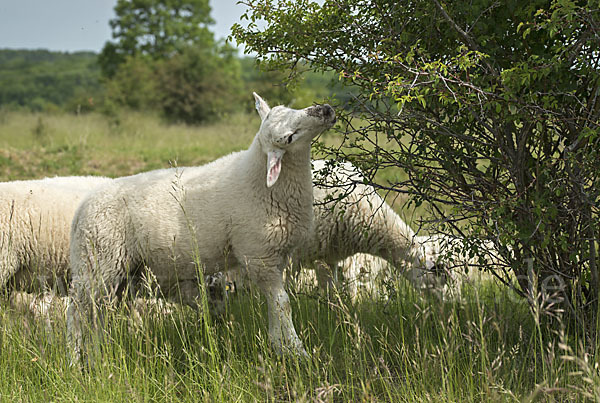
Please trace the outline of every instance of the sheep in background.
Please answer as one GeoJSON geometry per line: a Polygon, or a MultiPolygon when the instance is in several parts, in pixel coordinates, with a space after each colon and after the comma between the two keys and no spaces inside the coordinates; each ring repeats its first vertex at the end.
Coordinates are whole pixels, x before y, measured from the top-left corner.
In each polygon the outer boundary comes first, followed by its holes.
{"type": "MultiPolygon", "coordinates": [[[[53,319],[64,316],[69,277],[68,269],[71,222],[75,211],[81,200],[92,190],[111,181],[111,178],[90,176],[71,176],[7,182],[0,183],[0,290],[10,293],[8,302],[10,307],[21,312],[26,312],[43,321],[49,329],[53,319]]],[[[225,310],[227,294],[232,286],[219,278],[210,278],[206,275],[205,282],[210,299],[209,309],[212,314],[221,315],[225,310]]],[[[146,301],[136,300],[134,306],[142,314],[148,310],[146,301]]]]}
{"type": "Polygon", "coordinates": [[[284,291],[283,270],[287,256],[296,245],[303,243],[312,230],[313,221],[310,152],[312,138],[335,124],[335,113],[329,105],[316,105],[298,111],[280,105],[271,109],[263,99],[254,93],[257,110],[263,122],[249,149],[228,155],[204,166],[153,171],[118,179],[87,197],[80,205],[73,220],[71,242],[71,302],[67,314],[68,338],[76,361],[82,357],[86,323],[96,327],[102,322],[93,313],[94,307],[102,301],[109,303],[121,294],[129,279],[149,270],[157,280],[160,294],[195,305],[200,264],[210,273],[233,268],[244,270],[266,296],[269,314],[269,337],[277,351],[289,350],[302,355],[306,353],[293,325],[288,294],[284,291]]]}
{"type": "Polygon", "coordinates": [[[0,183],[0,290],[4,291],[10,288],[28,292],[53,289],[66,293],[67,289],[66,285],[69,254],[70,230],[72,218],[79,203],[91,190],[111,181],[109,178],[88,176],[82,177],[56,177],[37,180],[16,181],[0,183]]]}
{"type": "MultiPolygon", "coordinates": [[[[460,291],[458,286],[464,278],[481,279],[487,275],[476,267],[497,264],[501,259],[493,243],[488,241],[479,243],[483,259],[481,263],[478,256],[469,256],[461,251],[463,244],[461,238],[439,234],[418,236],[386,202],[376,192],[374,187],[364,184],[364,178],[357,168],[348,162],[338,163],[332,161],[318,160],[313,162],[315,232],[309,248],[299,250],[297,256],[306,265],[311,265],[313,261],[317,261],[318,276],[321,287],[331,282],[337,268],[355,283],[366,282],[366,271],[378,277],[403,274],[416,289],[426,289],[443,296],[460,291]]],[[[356,283],[351,288],[351,295],[356,295],[356,283]]]]}
{"type": "MultiPolygon", "coordinates": [[[[479,256],[469,256],[467,252],[462,252],[464,246],[460,238],[439,234],[414,237],[414,242],[420,248],[423,259],[418,265],[408,265],[402,273],[415,289],[426,291],[442,299],[453,299],[460,298],[462,285],[467,282],[477,284],[494,278],[485,268],[497,266],[500,259],[497,251],[491,242],[480,243],[482,262],[479,256]]],[[[397,279],[398,269],[383,258],[363,253],[357,253],[338,263],[338,268],[344,272],[344,282],[343,286],[353,300],[363,296],[384,296],[382,286],[390,281],[397,279]]]]}
{"type": "Polygon", "coordinates": [[[67,307],[68,307],[68,298],[64,296],[60,296],[53,292],[47,292],[42,294],[34,293],[29,293],[21,291],[11,292],[8,303],[11,308],[21,313],[30,314],[37,319],[42,320],[47,330],[50,332],[52,328],[52,323],[56,320],[64,320],[67,307]]]}
{"type": "Polygon", "coordinates": [[[327,287],[333,281],[338,263],[357,253],[368,254],[382,258],[403,273],[407,267],[419,267],[424,258],[421,250],[414,241],[415,233],[376,191],[374,187],[364,184],[363,178],[358,169],[349,163],[336,163],[332,161],[316,160],[313,164],[315,230],[307,248],[297,254],[300,261],[307,265],[316,262],[320,287],[327,287]]]}
{"type": "MultiPolygon", "coordinates": [[[[398,274],[398,269],[393,267],[388,261],[380,257],[364,253],[357,253],[341,261],[337,264],[339,270],[343,270],[343,283],[341,286],[343,291],[348,293],[348,294],[354,302],[364,296],[369,298],[386,296],[382,288],[385,282],[386,282],[394,277],[394,273],[398,274]]],[[[402,268],[401,268],[403,276],[407,272],[402,268]]]]}

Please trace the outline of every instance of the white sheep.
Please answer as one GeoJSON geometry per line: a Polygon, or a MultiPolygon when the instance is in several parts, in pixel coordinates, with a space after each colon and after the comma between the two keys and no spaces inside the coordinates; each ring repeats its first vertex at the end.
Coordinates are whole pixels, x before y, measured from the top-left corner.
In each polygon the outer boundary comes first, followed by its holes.
{"type": "Polygon", "coordinates": [[[476,257],[463,250],[463,239],[439,234],[418,236],[386,202],[377,193],[374,187],[364,184],[364,178],[355,166],[347,162],[339,164],[332,161],[316,160],[313,164],[315,231],[311,247],[299,251],[298,256],[305,263],[319,262],[321,286],[330,282],[336,268],[340,268],[356,281],[362,270],[377,273],[381,272],[402,273],[416,289],[428,289],[438,293],[447,293],[447,284],[458,286],[466,273],[469,279],[475,279],[482,272],[475,267],[497,265],[501,257],[492,242],[477,242],[480,252],[476,257]]]}
{"type": "Polygon", "coordinates": [[[385,282],[391,280],[397,276],[400,271],[405,277],[408,269],[395,267],[386,260],[380,257],[364,253],[358,253],[348,257],[337,264],[339,270],[343,271],[343,290],[355,301],[361,297],[365,297],[372,298],[378,296],[386,296],[382,292],[382,287],[385,282]]]}
{"type": "MultiPolygon", "coordinates": [[[[69,274],[68,269],[71,222],[76,209],[82,199],[92,190],[112,180],[110,178],[93,176],[71,176],[69,177],[54,177],[36,180],[13,181],[0,183],[0,291],[9,290],[10,294],[9,304],[14,309],[28,312],[37,318],[44,320],[47,326],[56,318],[55,312],[66,312],[66,299],[60,297],[67,295],[69,274]]],[[[204,279],[210,299],[210,312],[216,315],[224,313],[228,289],[231,285],[217,277],[204,279]]],[[[138,308],[144,306],[144,300],[135,300],[134,308],[138,308]]],[[[141,314],[149,309],[138,309],[141,314]]]]}
{"type": "MultiPolygon", "coordinates": [[[[425,290],[440,298],[460,298],[462,284],[466,282],[478,283],[492,278],[490,273],[481,269],[497,266],[500,260],[499,254],[492,242],[478,242],[479,254],[472,254],[465,249],[462,238],[439,234],[415,236],[412,241],[412,247],[420,249],[416,253],[420,261],[400,267],[379,256],[362,253],[358,253],[348,257],[337,264],[338,269],[342,269],[344,276],[344,286],[352,298],[357,298],[360,290],[369,295],[377,295],[380,291],[378,287],[385,281],[392,280],[400,273],[418,290],[425,290]]],[[[315,223],[318,227],[318,216],[315,223]]]]}
{"type": "MultiPolygon", "coordinates": [[[[347,162],[340,163],[330,160],[314,160],[312,166],[315,223],[314,231],[304,244],[294,250],[291,270],[288,274],[299,283],[311,283],[304,268],[315,268],[319,285],[323,289],[327,289],[338,277],[338,269],[341,269],[340,277],[351,279],[355,283],[349,288],[351,296],[355,297],[358,272],[368,265],[373,265],[371,272],[387,271],[393,265],[392,272],[405,275],[416,288],[425,288],[424,282],[434,280],[435,274],[427,272],[426,257],[420,244],[415,241],[416,234],[389,205],[377,193],[374,187],[364,184],[364,178],[355,166],[347,162]]],[[[233,271],[228,274],[228,278],[234,279],[239,288],[243,288],[244,280],[243,276],[233,271]]]]}
{"type": "Polygon", "coordinates": [[[71,267],[72,281],[69,294],[72,299],[67,315],[68,337],[76,361],[81,358],[86,324],[89,320],[94,328],[99,322],[93,313],[95,305],[102,301],[112,301],[129,279],[148,269],[156,279],[161,294],[194,305],[196,300],[186,296],[197,294],[198,276],[203,267],[210,273],[234,267],[243,268],[266,296],[269,314],[269,338],[277,351],[289,350],[302,355],[306,353],[293,325],[289,297],[285,290],[282,273],[287,256],[296,245],[303,243],[312,229],[313,221],[310,155],[311,139],[335,123],[335,113],[329,105],[316,105],[298,111],[280,105],[271,109],[262,98],[254,94],[257,110],[263,122],[249,149],[228,155],[204,166],[158,170],[118,179],[94,192],[81,203],[73,219],[71,242],[71,267]]]}
{"type": "Polygon", "coordinates": [[[418,244],[414,243],[415,233],[376,191],[373,186],[366,185],[358,169],[348,162],[337,164],[332,161],[316,160],[313,164],[315,230],[310,245],[298,254],[299,260],[305,263],[317,262],[317,267],[319,282],[323,288],[333,280],[338,263],[357,253],[369,254],[384,259],[403,273],[406,266],[421,267],[424,256],[418,244]]]}
{"type": "Polygon", "coordinates": [[[0,183],[0,291],[5,290],[10,283],[12,288],[24,291],[37,291],[50,288],[66,291],[65,283],[67,275],[71,221],[79,202],[93,189],[109,182],[110,178],[89,176],[81,177],[56,177],[37,180],[14,181],[0,183]]]}

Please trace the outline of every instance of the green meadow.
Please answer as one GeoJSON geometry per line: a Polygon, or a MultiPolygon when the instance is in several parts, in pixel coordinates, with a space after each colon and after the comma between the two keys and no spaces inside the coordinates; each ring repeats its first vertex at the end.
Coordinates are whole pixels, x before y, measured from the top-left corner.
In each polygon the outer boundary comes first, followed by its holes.
{"type": "MultiPolygon", "coordinates": [[[[290,290],[295,326],[311,358],[275,355],[268,342],[266,301],[252,289],[231,294],[225,316],[212,319],[189,308],[178,307],[169,312],[146,312],[139,321],[132,321],[126,307],[120,307],[108,316],[102,354],[92,357],[95,365],[83,371],[68,364],[64,317],[58,311],[47,320],[11,306],[5,294],[0,302],[0,401],[108,401],[299,401],[322,402],[375,401],[404,402],[525,402],[544,401],[577,402],[600,401],[600,374],[597,363],[598,351],[595,341],[584,335],[546,299],[532,304],[491,281],[464,282],[460,298],[439,299],[436,295],[413,289],[398,270],[383,284],[380,294],[353,300],[344,289],[326,295],[311,286],[292,286],[290,290]]],[[[200,126],[169,124],[150,114],[128,112],[109,117],[98,114],[71,115],[0,110],[0,180],[7,181],[58,175],[101,175],[117,177],[163,167],[204,164],[230,152],[248,147],[260,122],[255,114],[232,115],[213,123],[200,126]]],[[[401,200],[393,205],[403,217],[415,217],[415,212],[405,211],[401,200]]]]}

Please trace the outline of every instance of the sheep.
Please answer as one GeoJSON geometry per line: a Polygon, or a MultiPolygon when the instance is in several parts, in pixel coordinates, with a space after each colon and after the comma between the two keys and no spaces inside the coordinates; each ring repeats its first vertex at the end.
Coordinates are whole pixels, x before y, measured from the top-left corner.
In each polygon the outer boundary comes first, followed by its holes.
{"type": "Polygon", "coordinates": [[[315,226],[314,230],[306,243],[294,251],[292,265],[292,273],[297,275],[300,266],[316,266],[319,285],[324,288],[330,287],[336,276],[335,270],[338,264],[354,254],[363,253],[380,257],[394,265],[403,267],[407,265],[421,266],[421,262],[425,258],[418,244],[414,242],[415,233],[389,205],[377,193],[373,187],[365,184],[363,177],[355,166],[348,162],[338,163],[334,161],[316,160],[312,164],[315,226]]]}
{"type": "MultiPolygon", "coordinates": [[[[0,291],[10,291],[9,305],[16,310],[30,313],[34,317],[42,319],[49,328],[51,320],[57,317],[56,312],[66,312],[66,298],[69,277],[68,268],[71,221],[79,202],[93,189],[109,182],[111,178],[95,176],[68,176],[0,183],[0,291]]],[[[209,306],[211,314],[220,315],[224,312],[227,295],[232,285],[217,278],[213,279],[206,276],[205,283],[210,300],[209,306]]],[[[140,309],[147,303],[142,300],[136,300],[134,306],[141,314],[149,309],[140,309]]]]}
{"type": "Polygon", "coordinates": [[[69,299],[65,296],[61,296],[53,292],[48,292],[41,294],[17,291],[11,293],[9,299],[9,306],[14,310],[25,314],[29,313],[35,318],[42,320],[46,329],[51,334],[52,324],[55,320],[64,319],[69,299]]]}
{"type": "MultiPolygon", "coordinates": [[[[357,168],[348,162],[341,163],[333,161],[315,160],[312,165],[314,203],[315,229],[304,245],[297,247],[293,254],[290,270],[286,274],[301,283],[310,283],[305,270],[300,268],[315,267],[317,280],[321,289],[328,289],[338,277],[337,268],[342,270],[341,277],[352,278],[353,283],[349,287],[351,297],[357,297],[360,270],[367,268],[373,273],[386,272],[402,273],[417,289],[428,288],[439,281],[437,274],[429,270],[433,265],[426,265],[427,257],[420,243],[416,242],[415,232],[402,219],[377,193],[374,187],[364,184],[364,178],[357,168]]],[[[227,278],[233,279],[239,288],[243,288],[244,278],[238,273],[230,271],[227,278]]]]}
{"type": "MultiPolygon", "coordinates": [[[[350,286],[351,296],[356,297],[357,285],[365,269],[381,278],[381,273],[402,273],[416,289],[431,291],[441,297],[448,295],[459,295],[461,274],[457,267],[461,267],[471,280],[476,277],[474,268],[479,262],[477,257],[469,257],[459,251],[462,244],[459,238],[445,236],[441,234],[418,236],[376,192],[374,187],[367,185],[358,169],[348,162],[338,163],[333,161],[315,160],[313,164],[315,230],[310,247],[298,251],[297,260],[309,266],[315,261],[320,288],[327,287],[336,276],[335,269],[342,269],[354,283],[350,286]]],[[[492,243],[483,241],[480,245],[484,253],[484,264],[498,263],[499,255],[492,243]]]]}
{"type": "MultiPolygon", "coordinates": [[[[316,269],[324,271],[318,277],[321,288],[328,286],[332,280],[330,267],[341,272],[344,282],[343,286],[353,300],[359,297],[359,291],[363,291],[368,295],[375,295],[379,293],[378,287],[381,282],[392,279],[400,273],[418,290],[426,291],[441,299],[460,298],[462,284],[466,281],[471,282],[479,282],[493,278],[490,274],[481,270],[482,264],[487,267],[497,266],[501,259],[495,246],[489,241],[479,242],[480,253],[472,256],[467,252],[463,252],[463,242],[460,238],[439,234],[417,236],[407,231],[407,237],[398,242],[390,243],[398,250],[409,247],[409,251],[404,259],[389,259],[383,254],[376,252],[367,253],[355,244],[341,241],[338,243],[344,246],[346,253],[357,252],[335,263],[321,264],[317,261],[316,269]]],[[[332,223],[320,220],[321,209],[315,205],[315,227],[326,227],[332,223]]],[[[379,220],[374,216],[372,231],[378,229],[379,220]]],[[[303,261],[306,266],[314,263],[305,257],[303,261]]],[[[327,257],[326,253],[319,256],[322,263],[327,257]]],[[[314,202],[319,202],[316,193],[314,202]]],[[[361,212],[369,211],[362,208],[361,212]]],[[[384,235],[388,232],[383,230],[384,235]]]]}
{"type": "Polygon", "coordinates": [[[419,266],[424,257],[414,239],[416,234],[389,205],[378,195],[373,186],[366,185],[358,169],[348,162],[336,164],[332,161],[316,160],[313,164],[315,230],[308,246],[298,257],[298,261],[308,264],[316,262],[320,287],[327,287],[333,280],[338,263],[357,253],[364,253],[380,257],[396,267],[419,266]]]}
{"type": "Polygon", "coordinates": [[[204,268],[208,274],[236,267],[244,270],[266,296],[268,308],[269,338],[276,351],[308,355],[293,326],[289,297],[284,288],[283,270],[287,255],[309,235],[313,222],[310,154],[312,138],[331,127],[336,121],[335,112],[330,105],[315,105],[298,111],[280,105],[271,109],[261,97],[254,93],[255,105],[262,122],[253,142],[247,150],[230,154],[204,166],[157,170],[118,179],[89,195],[80,205],[73,218],[70,250],[72,279],[69,295],[72,301],[67,312],[67,334],[73,361],[82,363],[86,323],[98,332],[103,309],[95,310],[101,301],[110,304],[121,294],[129,279],[149,271],[156,278],[159,294],[192,305],[196,304],[193,291],[197,289],[199,272],[204,268]]]}
{"type": "MultiPolygon", "coordinates": [[[[397,274],[398,270],[391,265],[388,261],[380,257],[364,253],[357,253],[337,263],[338,270],[342,270],[344,279],[343,290],[348,293],[351,299],[355,301],[362,297],[367,297],[384,296],[381,292],[381,287],[385,281],[390,279],[390,275],[397,274]]],[[[401,270],[404,276],[407,270],[401,270]]]]}
{"type": "MultiPolygon", "coordinates": [[[[498,267],[501,258],[493,243],[488,241],[478,242],[479,253],[471,255],[469,251],[463,251],[464,244],[461,238],[440,234],[415,236],[412,244],[419,249],[420,263],[409,265],[402,273],[416,289],[425,291],[441,299],[455,299],[460,298],[462,285],[466,282],[475,284],[493,279],[490,273],[481,268],[498,267]]],[[[338,263],[338,268],[342,268],[344,274],[345,286],[353,300],[359,296],[359,290],[369,295],[377,295],[382,281],[388,281],[397,271],[389,262],[380,257],[358,252],[338,263]]]]}
{"type": "Polygon", "coordinates": [[[0,290],[4,291],[11,288],[23,291],[37,291],[51,288],[66,293],[66,286],[69,250],[69,240],[71,221],[79,202],[93,189],[109,182],[110,178],[89,176],[81,177],[56,177],[37,180],[14,181],[0,183],[0,290]]]}

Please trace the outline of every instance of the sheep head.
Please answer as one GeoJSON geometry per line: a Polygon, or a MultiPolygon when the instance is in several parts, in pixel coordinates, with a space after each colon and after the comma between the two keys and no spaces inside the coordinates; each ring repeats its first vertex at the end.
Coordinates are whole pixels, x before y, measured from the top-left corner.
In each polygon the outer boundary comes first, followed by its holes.
{"type": "Polygon", "coordinates": [[[281,160],[286,152],[300,152],[309,148],[312,139],[322,132],[330,128],[336,121],[335,111],[329,104],[316,105],[299,110],[289,108],[281,105],[272,108],[257,94],[253,93],[257,111],[262,121],[258,134],[264,151],[267,156],[267,186],[271,187],[276,183],[282,168],[281,160]]]}

